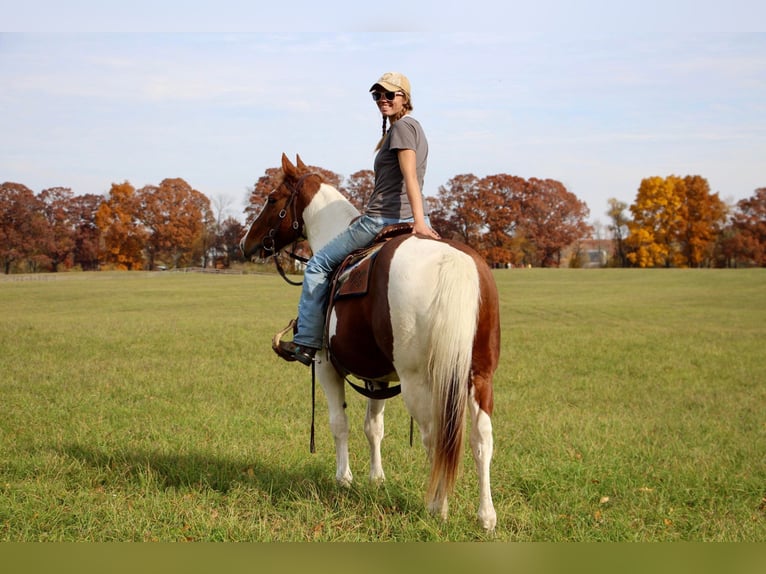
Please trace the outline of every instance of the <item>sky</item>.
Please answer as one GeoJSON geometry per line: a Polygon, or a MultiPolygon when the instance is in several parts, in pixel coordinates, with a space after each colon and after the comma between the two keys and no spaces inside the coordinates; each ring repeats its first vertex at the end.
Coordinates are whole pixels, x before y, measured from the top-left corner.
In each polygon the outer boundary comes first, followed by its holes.
{"type": "Polygon", "coordinates": [[[258,7],[229,0],[219,0],[214,11],[198,0],[121,4],[82,1],[14,3],[0,0],[0,180],[22,183],[37,193],[49,187],[70,187],[74,193],[107,194],[112,184],[128,181],[137,188],[178,176],[241,220],[249,189],[267,168],[279,166],[282,152],[345,176],[371,167],[382,123],[368,90],[382,73],[396,70],[410,77],[415,116],[425,128],[430,148],[424,193],[432,196],[454,176],[471,173],[479,177],[501,173],[558,180],[590,208],[590,221],[606,224],[609,197],[631,204],[644,177],[702,175],[724,201],[734,203],[766,185],[766,33],[753,28],[766,21],[766,3],[734,0],[726,4],[701,0],[633,3],[545,0],[523,7],[473,1],[357,3],[354,13],[340,7],[348,2],[270,4],[258,7]]]}

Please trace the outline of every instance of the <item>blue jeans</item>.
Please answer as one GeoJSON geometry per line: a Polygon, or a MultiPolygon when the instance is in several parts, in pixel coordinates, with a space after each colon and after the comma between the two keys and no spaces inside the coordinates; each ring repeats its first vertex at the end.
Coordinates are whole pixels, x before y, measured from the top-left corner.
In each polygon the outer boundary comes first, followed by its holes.
{"type": "Polygon", "coordinates": [[[293,338],[294,342],[301,345],[318,349],[322,347],[330,277],[336,267],[341,264],[347,255],[356,249],[368,246],[382,229],[388,225],[403,222],[412,221],[412,219],[396,219],[362,215],[310,258],[304,271],[302,290],[298,308],[297,334],[293,338]]]}

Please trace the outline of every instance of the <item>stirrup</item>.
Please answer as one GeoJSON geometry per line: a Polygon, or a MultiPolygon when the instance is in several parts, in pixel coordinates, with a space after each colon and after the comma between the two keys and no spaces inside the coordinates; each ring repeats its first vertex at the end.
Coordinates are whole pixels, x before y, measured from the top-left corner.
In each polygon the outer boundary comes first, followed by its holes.
{"type": "Polygon", "coordinates": [[[272,340],[272,348],[277,355],[288,362],[297,361],[309,367],[313,362],[317,349],[296,343],[293,341],[281,341],[282,337],[291,329],[295,335],[297,324],[293,318],[289,323],[287,327],[275,334],[272,340]]]}

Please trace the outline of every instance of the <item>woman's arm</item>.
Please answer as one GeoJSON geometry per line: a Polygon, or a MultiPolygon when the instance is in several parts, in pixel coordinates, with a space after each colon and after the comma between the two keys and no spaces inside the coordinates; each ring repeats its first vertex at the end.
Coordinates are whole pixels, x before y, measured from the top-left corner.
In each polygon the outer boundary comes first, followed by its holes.
{"type": "Polygon", "coordinates": [[[416,162],[416,154],[415,150],[409,149],[399,149],[398,154],[399,165],[403,176],[406,192],[412,209],[414,220],[413,233],[418,233],[435,238],[439,238],[439,235],[425,222],[425,214],[422,196],[417,177],[416,162]]]}

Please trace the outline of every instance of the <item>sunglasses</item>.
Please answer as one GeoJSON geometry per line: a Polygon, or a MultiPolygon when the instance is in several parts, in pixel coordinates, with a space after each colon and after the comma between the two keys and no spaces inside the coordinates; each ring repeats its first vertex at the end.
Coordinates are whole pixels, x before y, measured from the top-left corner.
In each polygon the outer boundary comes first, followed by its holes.
{"type": "Polygon", "coordinates": [[[375,102],[379,101],[383,96],[386,101],[393,101],[397,95],[405,95],[401,92],[395,92],[389,91],[383,92],[379,92],[375,91],[377,92],[372,92],[372,97],[375,102]]]}

